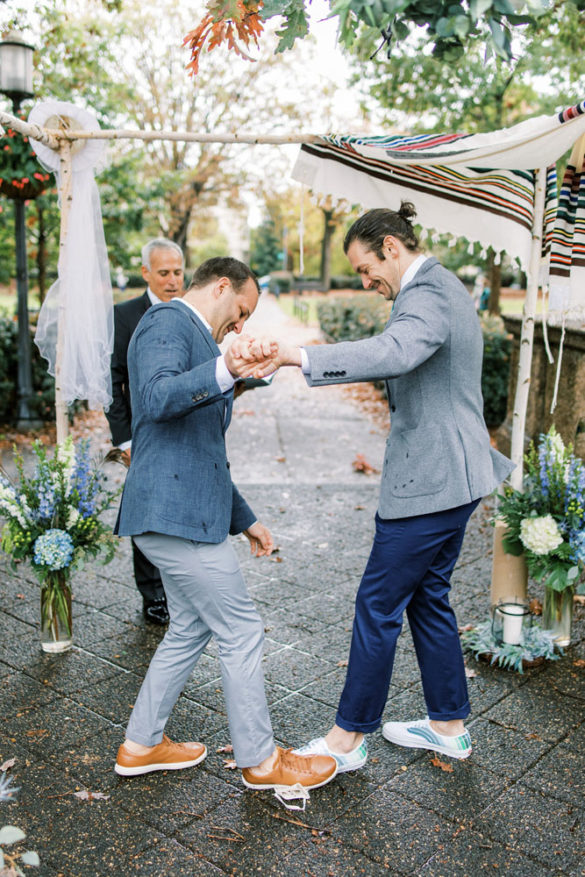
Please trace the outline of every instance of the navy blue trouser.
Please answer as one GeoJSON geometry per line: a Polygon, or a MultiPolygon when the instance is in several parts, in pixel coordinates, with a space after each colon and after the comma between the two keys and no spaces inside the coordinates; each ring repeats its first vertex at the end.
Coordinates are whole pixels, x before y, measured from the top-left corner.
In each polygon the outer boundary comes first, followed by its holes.
{"type": "Polygon", "coordinates": [[[449,602],[450,578],[461,548],[468,519],[478,504],[478,500],[463,506],[422,516],[387,520],[376,515],[376,531],[370,556],[357,593],[352,639],[345,686],[340,699],[336,721],[338,726],[348,731],[372,732],[380,725],[389,690],[397,639],[402,628],[403,614],[406,610],[420,669],[429,718],[442,721],[465,718],[470,712],[463,658],[455,616],[449,602]]]}

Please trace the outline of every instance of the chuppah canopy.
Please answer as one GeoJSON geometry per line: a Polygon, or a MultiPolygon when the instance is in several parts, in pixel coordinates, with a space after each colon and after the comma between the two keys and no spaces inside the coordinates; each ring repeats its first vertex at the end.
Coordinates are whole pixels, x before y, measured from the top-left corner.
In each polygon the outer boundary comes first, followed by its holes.
{"type": "MultiPolygon", "coordinates": [[[[535,219],[535,168],[548,168],[544,207],[543,245],[546,250],[552,241],[557,202],[555,162],[585,133],[585,101],[553,116],[541,116],[498,131],[473,135],[461,134],[359,137],[328,136],[315,143],[302,145],[292,176],[318,193],[332,195],[367,208],[396,205],[402,200],[412,200],[417,210],[417,218],[425,230],[460,236],[516,258],[524,270],[529,270],[535,219]]],[[[563,233],[566,248],[567,228],[563,233]]],[[[580,287],[585,298],[584,282],[580,287]]]]}

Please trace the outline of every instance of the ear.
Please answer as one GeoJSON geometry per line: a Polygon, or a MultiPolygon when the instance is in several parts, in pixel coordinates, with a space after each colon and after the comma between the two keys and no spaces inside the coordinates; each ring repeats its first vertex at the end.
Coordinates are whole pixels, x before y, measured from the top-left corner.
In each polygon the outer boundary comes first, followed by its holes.
{"type": "Polygon", "coordinates": [[[218,297],[222,295],[226,289],[229,289],[231,285],[229,278],[224,276],[217,279],[214,286],[214,294],[218,297]]]}
{"type": "Polygon", "coordinates": [[[383,241],[383,248],[386,249],[391,257],[397,255],[399,251],[398,248],[398,242],[397,238],[392,235],[386,235],[383,241]]]}
{"type": "Polygon", "coordinates": [[[141,267],[142,278],[148,281],[149,269],[145,268],[147,267],[143,265],[141,267]]]}

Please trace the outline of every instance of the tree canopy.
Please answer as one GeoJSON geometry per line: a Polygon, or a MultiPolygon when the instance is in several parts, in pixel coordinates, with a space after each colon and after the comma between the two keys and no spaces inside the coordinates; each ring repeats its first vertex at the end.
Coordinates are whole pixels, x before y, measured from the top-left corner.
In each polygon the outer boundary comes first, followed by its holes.
{"type": "MultiPolygon", "coordinates": [[[[338,38],[340,45],[348,48],[353,44],[359,31],[364,29],[377,36],[380,48],[384,48],[390,58],[394,45],[400,45],[415,28],[424,29],[424,39],[431,44],[434,57],[452,63],[457,62],[464,54],[470,42],[479,36],[489,52],[509,62],[513,56],[513,33],[519,27],[534,23],[553,3],[549,0],[328,0],[330,9],[329,17],[338,19],[338,38]]],[[[259,46],[264,34],[264,21],[277,17],[281,19],[276,52],[282,52],[293,47],[297,39],[306,37],[310,30],[309,13],[310,0],[208,0],[205,15],[185,37],[185,42],[191,49],[191,72],[197,74],[203,47],[212,50],[223,44],[241,56],[249,58],[250,47],[259,46]]],[[[579,9],[585,8],[585,2],[570,0],[579,9]]]]}

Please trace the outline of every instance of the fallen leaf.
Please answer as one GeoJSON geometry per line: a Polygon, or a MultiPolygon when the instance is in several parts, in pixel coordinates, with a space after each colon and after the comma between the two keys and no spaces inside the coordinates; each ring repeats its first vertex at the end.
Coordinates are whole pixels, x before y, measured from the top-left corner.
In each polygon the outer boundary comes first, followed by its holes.
{"type": "Polygon", "coordinates": [[[16,596],[19,599],[25,599],[25,595],[21,593],[17,593],[16,596]]]}
{"type": "Polygon", "coordinates": [[[463,626],[458,627],[458,632],[460,633],[469,631],[474,630],[475,626],[472,624],[468,624],[463,626]]]}
{"type": "Polygon", "coordinates": [[[373,474],[377,474],[379,470],[375,469],[365,458],[363,454],[357,453],[355,459],[352,464],[354,471],[369,475],[373,474]]]}
{"type": "Polygon", "coordinates": [[[585,666],[585,660],[583,659],[578,659],[574,661],[573,662],[573,666],[580,668],[584,668],[585,666]]]}
{"type": "Polygon", "coordinates": [[[573,599],[575,603],[577,603],[581,605],[585,605],[585,595],[574,595],[573,599]]]}
{"type": "Polygon", "coordinates": [[[336,666],[341,667],[347,667],[348,665],[348,659],[346,659],[338,662],[337,662],[336,666]]]}
{"type": "Polygon", "coordinates": [[[528,740],[534,740],[541,741],[542,743],[542,738],[536,733],[531,733],[526,735],[525,734],[525,739],[528,740]]]}
{"type": "Polygon", "coordinates": [[[453,766],[440,760],[436,754],[431,760],[431,764],[435,766],[440,768],[442,771],[451,773],[454,770],[453,766]]]}
{"type": "Polygon", "coordinates": [[[85,790],[73,793],[72,793],[74,797],[77,797],[82,800],[92,801],[95,800],[109,800],[110,796],[100,792],[93,792],[88,790],[85,790]]]}
{"type": "Polygon", "coordinates": [[[539,616],[542,615],[542,605],[541,601],[537,598],[533,598],[529,603],[528,607],[531,614],[539,616]]]}
{"type": "Polygon", "coordinates": [[[359,504],[354,507],[354,510],[364,510],[366,506],[360,505],[359,504]]]}
{"type": "Polygon", "coordinates": [[[224,760],[224,768],[229,770],[233,770],[237,768],[237,765],[235,760],[224,760]]]}
{"type": "Polygon", "coordinates": [[[283,562],[283,558],[281,557],[271,557],[270,560],[274,563],[281,563],[283,562]]]}
{"type": "Polygon", "coordinates": [[[466,666],[465,669],[465,674],[466,678],[474,678],[478,676],[477,671],[473,669],[466,666]]]}
{"type": "Polygon", "coordinates": [[[280,457],[275,458],[277,462],[281,463],[285,463],[286,461],[286,457],[282,456],[280,457]]]}
{"type": "Polygon", "coordinates": [[[232,753],[233,751],[233,747],[231,744],[227,744],[224,746],[220,747],[216,749],[216,753],[220,754],[221,753],[226,753],[224,754],[232,753]]]}
{"type": "Polygon", "coordinates": [[[16,761],[15,757],[12,758],[7,760],[1,765],[0,766],[0,771],[5,772],[15,765],[16,761]]]}

